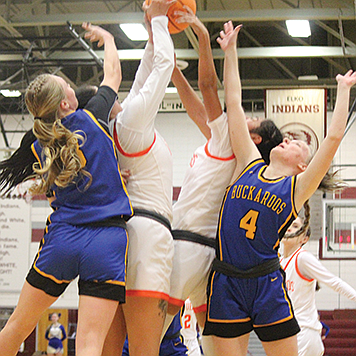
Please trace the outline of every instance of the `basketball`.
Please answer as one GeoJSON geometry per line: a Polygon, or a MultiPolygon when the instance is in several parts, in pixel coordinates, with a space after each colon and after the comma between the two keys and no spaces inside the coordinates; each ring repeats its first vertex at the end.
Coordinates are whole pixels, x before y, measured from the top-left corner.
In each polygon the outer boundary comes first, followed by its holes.
{"type": "MultiPolygon", "coordinates": [[[[183,6],[185,5],[189,7],[193,10],[194,14],[196,13],[196,4],[195,0],[176,0],[178,1],[175,3],[168,9],[167,14],[168,20],[169,18],[168,29],[170,34],[176,34],[181,32],[190,25],[186,23],[177,23],[176,20],[179,16],[175,15],[176,10],[177,11],[181,11],[185,12],[186,11],[183,6]]],[[[151,1],[152,0],[145,0],[146,4],[150,5],[151,1]]]]}

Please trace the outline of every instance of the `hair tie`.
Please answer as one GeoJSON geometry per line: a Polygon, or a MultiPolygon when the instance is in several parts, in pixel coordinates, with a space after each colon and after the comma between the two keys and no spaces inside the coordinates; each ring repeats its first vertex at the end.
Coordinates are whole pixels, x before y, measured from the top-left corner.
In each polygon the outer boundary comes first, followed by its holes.
{"type": "Polygon", "coordinates": [[[36,117],[35,115],[34,120],[41,120],[41,118],[37,116],[36,117]]]}

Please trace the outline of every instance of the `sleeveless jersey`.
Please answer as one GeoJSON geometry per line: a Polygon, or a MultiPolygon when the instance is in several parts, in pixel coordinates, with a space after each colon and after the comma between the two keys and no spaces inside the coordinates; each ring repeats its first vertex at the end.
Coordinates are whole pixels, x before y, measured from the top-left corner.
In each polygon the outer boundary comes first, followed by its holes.
{"type": "MultiPolygon", "coordinates": [[[[132,216],[132,210],[131,204],[119,170],[115,150],[114,142],[89,111],[81,110],[77,110],[61,120],[63,125],[72,132],[77,131],[84,137],[84,143],[78,149],[84,169],[91,174],[92,178],[91,185],[86,189],[89,178],[83,175],[79,174],[75,181],[64,188],[60,188],[56,186],[52,187],[56,198],[51,204],[54,211],[49,218],[50,222],[63,222],[75,225],[102,221],[117,216],[132,216]]],[[[42,166],[46,158],[39,142],[36,140],[32,147],[33,152],[42,166]]]]}
{"type": "Polygon", "coordinates": [[[218,231],[218,245],[217,258],[233,265],[242,270],[246,270],[269,260],[277,257],[277,247],[287,228],[297,216],[294,204],[295,177],[286,177],[270,180],[263,177],[263,173],[267,166],[260,158],[252,162],[248,165],[233,184],[226,191],[220,213],[218,231]]]}
{"type": "Polygon", "coordinates": [[[288,294],[292,302],[296,319],[301,327],[308,327],[320,331],[322,328],[319,318],[315,301],[316,283],[316,279],[310,279],[302,275],[298,267],[298,256],[302,253],[309,253],[300,247],[288,258],[282,258],[280,261],[282,267],[286,273],[286,285],[288,292],[288,294]]]}
{"type": "Polygon", "coordinates": [[[212,135],[211,139],[205,145],[198,148],[194,153],[186,173],[178,199],[173,208],[173,229],[186,230],[211,238],[215,238],[216,234],[220,207],[226,188],[230,182],[236,163],[231,147],[229,137],[227,117],[224,112],[221,116],[208,124],[211,129],[212,135]]]}

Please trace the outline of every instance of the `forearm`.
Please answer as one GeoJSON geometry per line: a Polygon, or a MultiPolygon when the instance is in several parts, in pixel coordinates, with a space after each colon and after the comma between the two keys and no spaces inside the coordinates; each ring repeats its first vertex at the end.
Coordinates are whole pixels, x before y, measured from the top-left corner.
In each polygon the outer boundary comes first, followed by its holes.
{"type": "Polygon", "coordinates": [[[343,85],[339,82],[337,89],[337,93],[336,102],[331,122],[328,130],[327,137],[331,140],[341,141],[343,136],[346,125],[348,115],[349,103],[350,92],[350,88],[343,85]]]}
{"type": "Polygon", "coordinates": [[[189,117],[193,120],[205,137],[208,139],[211,137],[210,127],[207,125],[207,121],[208,117],[204,106],[197,94],[190,85],[180,70],[176,67],[175,67],[172,74],[172,81],[178,91],[180,97],[189,117]]]}
{"type": "Polygon", "coordinates": [[[319,282],[325,284],[336,292],[341,294],[351,300],[356,301],[356,291],[348,284],[325,268],[316,257],[309,253],[305,253],[300,254],[298,258],[298,266],[302,275],[308,278],[315,279],[319,282]]]}
{"type": "Polygon", "coordinates": [[[149,42],[146,45],[143,56],[140,62],[140,64],[136,73],[134,82],[129,95],[131,94],[136,95],[141,88],[142,88],[144,84],[151,72],[153,63],[153,44],[149,42]]]}
{"type": "Polygon", "coordinates": [[[104,47],[104,65],[103,69],[104,73],[104,81],[108,78],[116,78],[115,89],[113,86],[112,89],[117,92],[119,88],[122,79],[121,66],[117,50],[114,39],[114,37],[110,35],[106,40],[105,38],[104,47]]]}

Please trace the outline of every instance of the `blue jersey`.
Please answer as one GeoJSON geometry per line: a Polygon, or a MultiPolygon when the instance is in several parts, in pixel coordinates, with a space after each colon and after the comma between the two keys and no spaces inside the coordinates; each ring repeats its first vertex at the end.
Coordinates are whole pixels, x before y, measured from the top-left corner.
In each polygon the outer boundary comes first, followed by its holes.
{"type": "Polygon", "coordinates": [[[297,216],[294,203],[294,196],[296,176],[291,176],[270,180],[263,177],[263,173],[267,166],[262,160],[255,160],[248,165],[233,184],[229,186],[225,194],[220,213],[218,229],[218,245],[217,258],[233,265],[242,270],[246,270],[269,260],[277,257],[277,247],[287,228],[297,216]]]}
{"type": "MultiPolygon", "coordinates": [[[[132,207],[118,167],[114,143],[112,139],[89,111],[83,110],[77,110],[61,120],[62,124],[72,132],[77,131],[84,137],[85,142],[78,149],[79,156],[81,157],[83,168],[92,175],[92,180],[91,185],[86,189],[89,178],[81,174],[79,174],[75,181],[64,188],[60,188],[56,186],[52,187],[56,199],[51,204],[54,211],[49,218],[50,222],[63,222],[75,225],[103,221],[116,216],[132,216],[132,207]]],[[[32,150],[42,167],[45,157],[40,142],[36,141],[32,146],[32,150]]]]}

